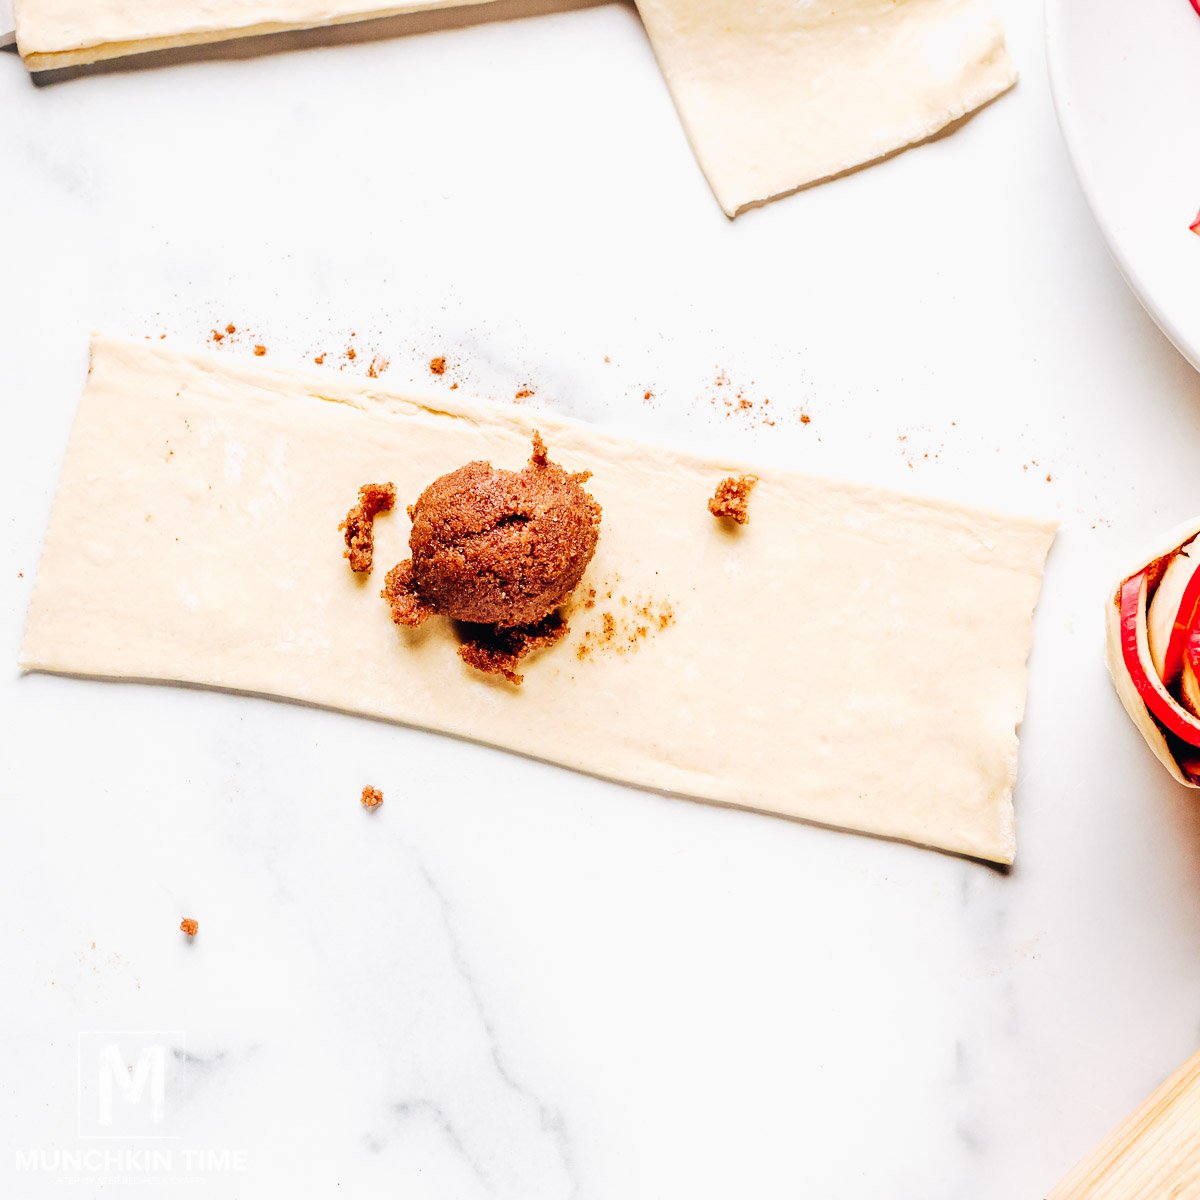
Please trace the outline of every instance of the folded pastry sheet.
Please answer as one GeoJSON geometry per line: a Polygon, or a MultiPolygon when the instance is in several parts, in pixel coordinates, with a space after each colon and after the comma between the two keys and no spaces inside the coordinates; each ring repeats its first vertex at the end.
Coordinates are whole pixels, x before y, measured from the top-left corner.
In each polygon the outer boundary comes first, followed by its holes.
{"type": "MultiPolygon", "coordinates": [[[[846,0],[834,5],[801,0],[637,0],[644,22],[698,159],[722,207],[731,217],[747,206],[849,170],[928,137],[1010,88],[1016,77],[988,0],[846,0]]],[[[143,52],[287,30],[325,26],[459,4],[466,0],[411,0],[407,3],[371,3],[367,0],[16,0],[17,43],[28,66],[37,71],[143,52]]]]}
{"type": "Polygon", "coordinates": [[[98,339],[53,507],[21,653],[24,668],[96,676],[178,681],[279,696],[460,735],[642,787],[873,833],[1006,863],[1014,856],[1012,793],[1036,598],[1052,526],[868,487],[761,469],[744,528],[713,519],[706,500],[736,465],[638,445],[550,415],[384,391],[371,382],[275,370],[98,339]],[[434,477],[474,459],[514,468],[526,460],[535,425],[563,467],[594,472],[587,486],[604,508],[599,547],[568,614],[569,637],[528,661],[522,688],[478,674],[457,658],[454,628],[440,617],[413,631],[394,627],[379,592],[386,568],[407,555],[406,507],[434,477]],[[366,580],[348,570],[338,525],[367,481],[394,481],[399,503],[376,521],[375,572],[366,580]]]}
{"type": "Polygon", "coordinates": [[[745,207],[870,162],[933,135],[1011,87],[1017,78],[988,0],[841,0],[837,3],[792,0],[636,0],[695,153],[722,207],[730,217],[745,207]]]}
{"type": "Polygon", "coordinates": [[[13,0],[18,47],[27,66],[34,71],[81,65],[123,56],[258,35],[342,24],[487,0],[410,0],[406,3],[359,0],[13,0]]]}

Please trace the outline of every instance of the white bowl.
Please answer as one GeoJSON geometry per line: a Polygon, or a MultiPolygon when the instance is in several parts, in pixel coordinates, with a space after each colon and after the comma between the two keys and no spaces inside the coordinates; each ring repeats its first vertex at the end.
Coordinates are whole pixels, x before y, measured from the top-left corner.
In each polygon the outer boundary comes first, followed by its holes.
{"type": "Polygon", "coordinates": [[[1200,17],[1188,0],[1046,0],[1046,40],[1051,89],[1073,165],[1094,215],[1123,274],[1155,321],[1193,365],[1200,370],[1200,238],[1188,228],[1200,211],[1200,17]]]}

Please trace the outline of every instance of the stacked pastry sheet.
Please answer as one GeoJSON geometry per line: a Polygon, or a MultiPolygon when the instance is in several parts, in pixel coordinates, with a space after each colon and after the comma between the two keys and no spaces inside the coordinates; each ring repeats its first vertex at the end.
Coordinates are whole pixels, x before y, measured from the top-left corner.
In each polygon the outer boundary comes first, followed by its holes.
{"type": "MultiPolygon", "coordinates": [[[[984,0],[846,0],[834,5],[805,0],[638,0],[643,19],[684,125],[707,178],[727,214],[866,163],[928,137],[1007,90],[1016,79],[1001,30],[984,0]]],[[[296,29],[328,26],[462,4],[463,0],[411,0],[407,3],[371,3],[367,0],[15,0],[18,45],[29,68],[40,71],[126,55],[296,29]]]]}

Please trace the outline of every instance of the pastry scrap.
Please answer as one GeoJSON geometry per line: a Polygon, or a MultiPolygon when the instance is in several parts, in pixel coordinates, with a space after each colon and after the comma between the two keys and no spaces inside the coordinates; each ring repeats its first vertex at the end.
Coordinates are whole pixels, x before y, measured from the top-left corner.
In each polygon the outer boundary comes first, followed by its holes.
{"type": "Polygon", "coordinates": [[[988,0],[852,0],[821,4],[782,0],[636,0],[649,36],[697,157],[722,208],[731,217],[750,206],[866,164],[929,137],[1006,91],[1017,79],[988,0]]]}
{"type": "MultiPolygon", "coordinates": [[[[637,0],[643,20],[695,152],[720,204],[731,217],[743,208],[872,161],[931,136],[1006,90],[1016,81],[1000,29],[984,0],[849,0],[827,6],[790,0],[637,0]]],[[[16,40],[25,63],[33,72],[90,63],[108,58],[291,30],[315,28],[463,4],[471,0],[420,0],[401,3],[366,0],[14,0],[16,40]]]]}
{"type": "Polygon", "coordinates": [[[525,458],[534,426],[525,410],[466,402],[447,392],[428,402],[369,381],[170,351],[160,343],[97,341],[56,491],[19,657],[24,669],[124,679],[169,680],[290,699],[460,736],[632,785],[904,840],[999,862],[1011,862],[1015,847],[1012,796],[1035,605],[1052,524],[774,469],[753,493],[755,538],[729,538],[699,501],[726,472],[720,460],[645,446],[546,413],[536,422],[564,471],[594,470],[586,489],[603,508],[603,529],[587,575],[621,582],[611,597],[577,605],[562,651],[533,687],[484,687],[457,659],[458,637],[451,621],[432,620],[398,638],[386,613],[329,545],[331,516],[366,478],[392,480],[400,497],[417,497],[438,472],[466,462],[514,463],[525,458]],[[575,653],[604,612],[642,622],[622,596],[671,617],[632,653],[575,653]]]}
{"type": "Polygon", "coordinates": [[[192,918],[185,917],[181,920],[180,929],[189,939],[195,937],[198,932],[198,921],[192,918]]]}
{"type": "Polygon", "coordinates": [[[1121,701],[1154,754],[1178,781],[1190,787],[1200,787],[1200,517],[1173,531],[1149,554],[1142,557],[1139,569],[1123,578],[1110,594],[1107,609],[1107,663],[1121,701]]]}
{"type": "Polygon", "coordinates": [[[374,809],[382,805],[384,797],[382,791],[376,788],[368,785],[363,788],[361,796],[361,802],[364,807],[368,809],[374,809]]]}
{"type": "Polygon", "coordinates": [[[708,501],[708,510],[714,517],[731,520],[739,525],[744,525],[749,522],[748,503],[750,494],[758,480],[756,476],[747,475],[738,477],[727,477],[718,484],[714,494],[708,501]]]}
{"type": "Polygon", "coordinates": [[[18,48],[29,70],[38,71],[85,64],[116,57],[286,31],[332,26],[463,4],[471,0],[425,0],[384,3],[379,0],[15,0],[13,5],[18,48]]]}
{"type": "Polygon", "coordinates": [[[596,550],[602,509],[583,486],[591,472],[569,473],[549,459],[543,439],[535,430],[531,461],[521,472],[499,469],[477,460],[435,479],[409,508],[411,557],[389,571],[383,592],[397,624],[417,627],[435,613],[468,625],[459,657],[482,672],[500,674],[516,685],[523,681],[514,668],[521,658],[562,638],[568,627],[555,613],[579,583],[596,550]]]}
{"type": "Polygon", "coordinates": [[[357,573],[370,573],[373,565],[374,543],[374,518],[380,513],[390,511],[394,506],[396,495],[394,483],[380,484],[365,484],[359,488],[358,501],[338,528],[345,535],[346,549],[343,556],[349,560],[351,570],[357,573]]]}

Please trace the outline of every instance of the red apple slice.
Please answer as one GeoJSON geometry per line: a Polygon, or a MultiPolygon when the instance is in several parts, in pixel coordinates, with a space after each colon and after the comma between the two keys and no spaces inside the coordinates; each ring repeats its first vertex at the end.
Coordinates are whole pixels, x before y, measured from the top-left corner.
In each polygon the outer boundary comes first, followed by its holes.
{"type": "MultiPolygon", "coordinates": [[[[1200,14],[1200,0],[1191,0],[1192,5],[1198,14],[1200,14]]],[[[1200,224],[1200,218],[1198,218],[1198,224],[1200,224]]]]}
{"type": "Polygon", "coordinates": [[[1172,688],[1183,668],[1186,636],[1200,606],[1200,558],[1189,557],[1196,543],[1193,539],[1172,557],[1149,604],[1147,615],[1147,636],[1152,661],[1157,673],[1168,689],[1172,688]]]}
{"type": "MultiPolygon", "coordinates": [[[[1200,236],[1200,213],[1198,213],[1196,218],[1189,226],[1190,230],[1200,236]]],[[[1197,12],[1200,13],[1200,0],[1192,0],[1193,5],[1197,8],[1197,12]]]]}
{"type": "MultiPolygon", "coordinates": [[[[1146,603],[1148,586],[1147,573],[1143,572],[1125,581],[1120,589],[1120,637],[1122,657],[1126,669],[1139,696],[1151,714],[1169,731],[1191,745],[1200,747],[1200,720],[1190,714],[1173,699],[1157,675],[1150,657],[1146,631],[1146,603]]],[[[1194,629],[1196,636],[1196,653],[1200,658],[1200,625],[1194,629]]]]}

